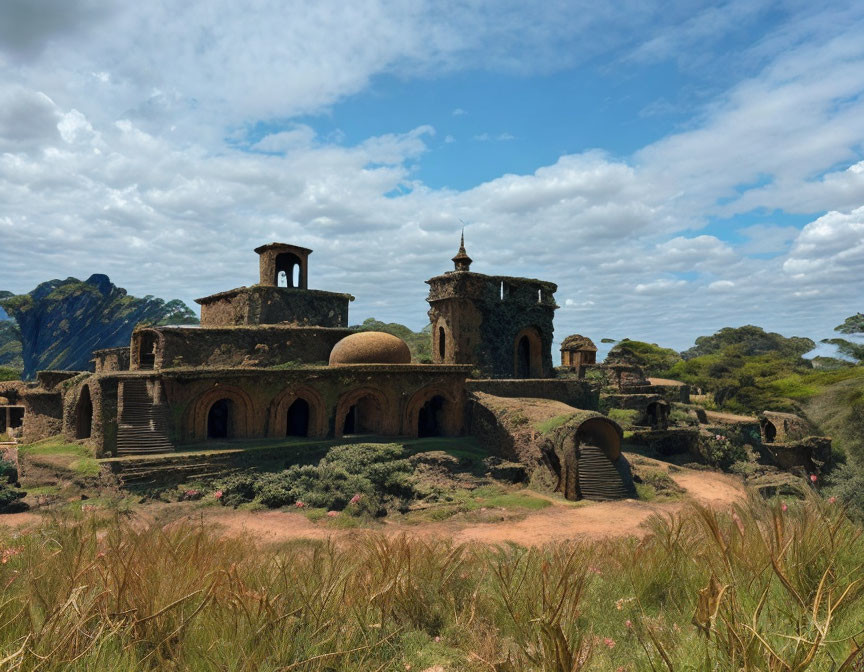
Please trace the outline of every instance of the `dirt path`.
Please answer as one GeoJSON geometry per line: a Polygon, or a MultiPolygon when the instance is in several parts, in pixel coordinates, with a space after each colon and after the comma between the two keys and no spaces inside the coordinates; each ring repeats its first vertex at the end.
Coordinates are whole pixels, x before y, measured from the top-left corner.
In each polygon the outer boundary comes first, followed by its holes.
{"type": "MultiPolygon", "coordinates": [[[[389,536],[405,534],[425,538],[446,538],[461,542],[476,542],[489,544],[512,543],[531,546],[552,542],[579,539],[597,540],[630,536],[643,537],[649,532],[643,524],[654,514],[671,513],[682,509],[688,500],[658,503],[630,500],[603,502],[585,502],[578,505],[538,493],[531,493],[553,503],[549,507],[528,513],[521,519],[490,522],[471,522],[456,520],[411,525],[398,522],[390,522],[370,529],[389,536]]],[[[193,503],[181,504],[154,503],[141,508],[136,517],[143,525],[157,521],[169,525],[181,520],[203,521],[217,525],[227,535],[245,538],[264,544],[301,540],[346,539],[369,533],[370,528],[336,529],[311,522],[299,512],[289,511],[254,512],[218,507],[196,508],[193,503]]],[[[714,472],[683,469],[668,473],[686,492],[691,499],[713,507],[723,508],[747,497],[743,485],[731,476],[714,472]]],[[[36,513],[0,515],[0,525],[18,529],[37,526],[42,518],[36,513]]]]}
{"type": "MultiPolygon", "coordinates": [[[[460,542],[477,542],[490,544],[509,543],[531,546],[557,541],[580,539],[599,539],[633,536],[641,537],[649,533],[644,524],[653,514],[675,512],[684,507],[687,501],[656,503],[631,500],[586,503],[577,506],[549,497],[543,497],[553,502],[552,506],[530,513],[520,520],[499,522],[472,523],[456,521],[410,525],[391,523],[375,528],[377,532],[389,535],[407,534],[424,538],[448,538],[460,542]]],[[[294,539],[318,539],[350,537],[366,533],[365,529],[335,530],[314,524],[299,513],[278,511],[258,513],[223,509],[208,510],[207,518],[222,527],[227,534],[255,538],[264,543],[284,542],[294,539]]],[[[742,500],[746,495],[744,487],[732,477],[714,472],[681,470],[670,474],[692,499],[704,504],[721,508],[742,500]]]]}

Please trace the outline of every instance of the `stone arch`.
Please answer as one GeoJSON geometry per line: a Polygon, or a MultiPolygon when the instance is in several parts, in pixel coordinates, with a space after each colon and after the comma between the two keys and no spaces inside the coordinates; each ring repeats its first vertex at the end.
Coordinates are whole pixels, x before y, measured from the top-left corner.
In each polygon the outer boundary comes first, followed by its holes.
{"type": "Polygon", "coordinates": [[[583,445],[593,445],[600,449],[610,461],[614,462],[621,456],[621,443],[623,435],[619,425],[606,417],[596,416],[588,419],[579,425],[576,432],[577,447],[583,445]]]}
{"type": "Polygon", "coordinates": [[[535,327],[528,327],[518,332],[514,341],[514,378],[543,378],[542,353],[542,338],[539,330],[535,327]]]}
{"type": "Polygon", "coordinates": [[[777,427],[769,420],[763,418],[761,425],[763,440],[764,443],[774,443],[777,435],[777,427]]]}
{"type": "Polygon", "coordinates": [[[246,438],[254,435],[254,405],[250,396],[245,390],[236,386],[217,384],[199,395],[195,401],[190,405],[186,420],[186,434],[190,440],[206,440],[208,436],[208,421],[212,407],[218,402],[226,400],[230,403],[230,429],[228,438],[246,438]]]}
{"type": "Polygon", "coordinates": [[[91,438],[93,429],[93,416],[94,410],[92,398],[90,390],[90,386],[85,384],[81,387],[75,409],[75,439],[87,439],[91,438]]]}
{"type": "Polygon", "coordinates": [[[391,405],[385,393],[379,389],[369,386],[349,391],[342,395],[337,405],[334,433],[337,437],[355,433],[390,434],[396,434],[392,414],[391,405]]]}
{"type": "Polygon", "coordinates": [[[305,284],[304,261],[297,255],[291,252],[283,252],[275,256],[275,286],[280,286],[292,288],[306,288],[305,284]],[[285,277],[285,285],[280,284],[280,277],[283,273],[285,277]]]}
{"type": "Polygon", "coordinates": [[[286,389],[277,396],[270,405],[268,428],[268,436],[275,438],[281,438],[288,435],[288,414],[294,403],[299,400],[305,401],[309,407],[308,429],[307,436],[319,438],[327,435],[327,415],[324,402],[320,394],[312,388],[307,386],[295,386],[286,389]]]}
{"type": "Polygon", "coordinates": [[[423,435],[420,425],[421,414],[432,414],[431,420],[437,427],[437,432],[424,434],[428,436],[455,436],[461,434],[463,421],[463,404],[450,393],[438,386],[433,385],[421,389],[414,393],[405,408],[402,426],[402,434],[414,437],[423,435]]]}
{"type": "Polygon", "coordinates": [[[162,364],[163,342],[163,336],[158,331],[151,329],[139,329],[133,333],[131,348],[130,367],[131,370],[147,370],[159,368],[162,364]]]}

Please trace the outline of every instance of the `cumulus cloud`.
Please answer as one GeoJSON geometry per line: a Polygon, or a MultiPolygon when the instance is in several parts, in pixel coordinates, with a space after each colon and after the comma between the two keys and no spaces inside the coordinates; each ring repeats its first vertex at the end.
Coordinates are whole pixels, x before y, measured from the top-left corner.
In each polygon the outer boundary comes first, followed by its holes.
{"type": "MultiPolygon", "coordinates": [[[[586,3],[547,3],[530,18],[481,1],[450,10],[369,1],[336,13],[323,2],[249,8],[230,3],[168,7],[158,3],[118,6],[104,16],[105,40],[75,43],[76,28],[33,31],[32,47],[6,47],[8,77],[0,92],[0,236],[5,258],[0,288],[26,292],[43,279],[104,272],[134,293],[186,299],[257,281],[257,264],[252,247],[281,239],[314,248],[309,279],[313,287],[353,292],[352,321],[371,315],[421,328],[425,319],[425,278],[448,269],[464,221],[468,248],[479,272],[541,277],[559,283],[557,333],[644,338],[683,348],[696,336],[726,325],[754,322],[776,330],[815,332],[829,315],[844,316],[861,308],[864,172],[861,161],[864,54],[853,23],[838,25],[836,38],[774,55],[754,74],[722,94],[687,127],[626,158],[595,151],[567,155],[525,174],[505,174],[466,190],[435,189],[418,180],[414,167],[431,151],[432,125],[347,143],[337,134],[320,138],[310,126],[291,120],[361,91],[376,74],[447,72],[468,61],[478,67],[542,71],[564,66],[551,57],[566,52],[568,63],[639,41],[633,35],[655,15],[643,2],[619,11],[586,3]],[[712,215],[727,217],[761,208],[824,213],[801,230],[764,223],[741,230],[747,242],[736,246],[699,230],[712,215]],[[283,120],[270,135],[252,134],[256,122],[273,117],[283,120]],[[560,50],[588,34],[597,39],[584,47],[560,50]]],[[[637,54],[642,61],[668,57],[677,46],[657,43],[637,54]]],[[[714,16],[706,5],[705,18],[687,29],[698,37],[714,16]]],[[[749,9],[727,2],[718,21],[749,9]]],[[[670,26],[686,12],[682,2],[663,19],[670,26]]]]}

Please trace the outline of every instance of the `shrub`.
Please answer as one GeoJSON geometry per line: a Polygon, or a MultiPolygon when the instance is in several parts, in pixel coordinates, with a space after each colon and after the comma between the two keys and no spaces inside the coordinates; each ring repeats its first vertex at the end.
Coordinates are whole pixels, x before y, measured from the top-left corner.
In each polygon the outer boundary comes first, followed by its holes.
{"type": "Polygon", "coordinates": [[[747,448],[739,443],[719,434],[702,434],[699,438],[698,447],[701,455],[709,465],[728,471],[734,463],[748,460],[749,456],[747,448]]]}
{"type": "Polygon", "coordinates": [[[21,500],[25,497],[27,493],[20,489],[12,487],[4,483],[0,483],[0,513],[15,513],[26,510],[29,507],[21,500]]]}
{"type": "Polygon", "coordinates": [[[388,505],[401,505],[402,501],[414,498],[415,492],[411,477],[412,467],[409,461],[403,457],[405,452],[401,446],[394,444],[351,444],[332,448],[316,465],[295,465],[279,473],[234,475],[219,483],[222,494],[221,502],[228,507],[256,500],[270,509],[293,505],[299,502],[308,507],[340,510],[348,508],[351,513],[381,515],[388,505]]]}

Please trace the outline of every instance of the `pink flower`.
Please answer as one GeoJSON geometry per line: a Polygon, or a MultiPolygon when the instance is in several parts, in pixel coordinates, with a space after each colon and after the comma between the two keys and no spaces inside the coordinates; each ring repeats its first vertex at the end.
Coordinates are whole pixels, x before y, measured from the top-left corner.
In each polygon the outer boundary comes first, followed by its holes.
{"type": "Polygon", "coordinates": [[[810,481],[815,484],[818,480],[818,476],[815,474],[811,474],[810,477],[810,481]]]}
{"type": "Polygon", "coordinates": [[[2,558],[0,558],[0,563],[5,564],[13,557],[21,553],[24,550],[21,548],[7,548],[2,551],[2,558]]]}
{"type": "Polygon", "coordinates": [[[788,510],[788,505],[787,507],[786,503],[782,503],[781,506],[781,511],[785,512],[786,511],[788,510]]]}
{"type": "Polygon", "coordinates": [[[295,507],[299,508],[303,508],[307,505],[305,503],[299,500],[295,502],[295,507]]]}
{"type": "Polygon", "coordinates": [[[223,496],[223,492],[222,490],[218,490],[214,492],[214,497],[217,499],[221,499],[223,496]]]}
{"type": "Polygon", "coordinates": [[[340,515],[341,514],[337,511],[331,510],[332,511],[328,511],[326,515],[329,517],[336,517],[340,515]]]}
{"type": "Polygon", "coordinates": [[[832,496],[828,499],[829,503],[833,504],[836,503],[836,497],[834,496],[832,496]]]}
{"type": "Polygon", "coordinates": [[[596,567],[590,566],[588,568],[589,573],[590,572],[598,575],[602,575],[602,571],[596,567]]]}
{"type": "Polygon", "coordinates": [[[615,642],[612,638],[604,637],[604,643],[607,647],[611,649],[615,647],[615,642]]]}
{"type": "Polygon", "coordinates": [[[350,504],[357,504],[361,501],[362,497],[360,493],[356,493],[349,501],[350,504]]]}
{"type": "Polygon", "coordinates": [[[434,640],[436,643],[441,641],[441,640],[440,636],[436,636],[434,639],[434,640]]]}
{"type": "Polygon", "coordinates": [[[627,619],[625,622],[625,626],[629,629],[633,628],[632,627],[632,623],[630,619],[627,619]]]}

